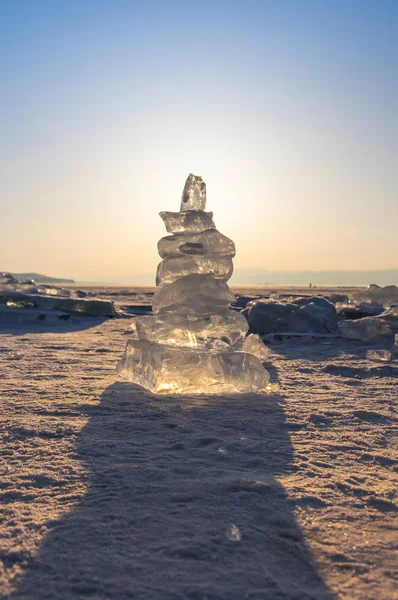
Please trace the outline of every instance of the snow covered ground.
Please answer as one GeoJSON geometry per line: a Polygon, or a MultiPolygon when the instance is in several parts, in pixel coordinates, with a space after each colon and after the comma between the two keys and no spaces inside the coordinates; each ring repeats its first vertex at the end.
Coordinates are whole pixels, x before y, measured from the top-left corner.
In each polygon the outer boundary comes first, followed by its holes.
{"type": "Polygon", "coordinates": [[[65,325],[8,330],[0,334],[1,445],[0,450],[0,597],[32,600],[88,598],[93,599],[238,600],[397,599],[398,440],[397,435],[398,363],[384,364],[365,360],[366,344],[337,338],[272,345],[267,367],[280,389],[268,396],[238,396],[187,398],[156,397],[116,378],[115,369],[130,332],[131,319],[93,320],[82,328],[65,325]]]}

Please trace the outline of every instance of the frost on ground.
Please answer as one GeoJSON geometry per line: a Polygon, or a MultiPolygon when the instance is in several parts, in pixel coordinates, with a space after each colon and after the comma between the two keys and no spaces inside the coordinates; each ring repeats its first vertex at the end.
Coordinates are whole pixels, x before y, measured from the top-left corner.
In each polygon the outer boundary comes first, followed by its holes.
{"type": "Polygon", "coordinates": [[[335,338],[307,343],[287,342],[271,346],[266,365],[273,383],[279,383],[279,394],[262,397],[255,395],[189,398],[156,397],[128,383],[117,381],[114,369],[123,352],[131,321],[119,318],[77,331],[53,330],[42,334],[28,330],[0,335],[1,436],[0,457],[0,597],[32,600],[89,598],[117,600],[122,599],[269,599],[392,599],[397,597],[397,467],[396,406],[398,395],[398,364],[366,361],[366,343],[335,338]]]}

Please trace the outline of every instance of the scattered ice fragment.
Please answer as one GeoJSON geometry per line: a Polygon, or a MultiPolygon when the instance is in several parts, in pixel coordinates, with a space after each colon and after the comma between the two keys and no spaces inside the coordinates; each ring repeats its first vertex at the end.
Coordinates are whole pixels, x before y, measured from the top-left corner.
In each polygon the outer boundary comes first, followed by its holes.
{"type": "Polygon", "coordinates": [[[326,298],[331,302],[336,305],[337,304],[347,304],[349,301],[349,296],[344,294],[336,293],[329,293],[326,298]]]}
{"type": "Polygon", "coordinates": [[[72,292],[64,288],[56,287],[52,285],[38,284],[32,279],[21,282],[8,273],[0,273],[0,292],[22,293],[36,295],[47,295],[69,297],[72,292]]]}
{"type": "Polygon", "coordinates": [[[54,307],[56,309],[73,315],[95,317],[100,317],[104,316],[111,317],[118,316],[113,302],[109,301],[94,299],[90,300],[82,299],[68,299],[60,299],[55,302],[54,307]]]}
{"type": "Polygon", "coordinates": [[[254,355],[262,361],[266,361],[269,355],[269,351],[258,334],[250,334],[244,339],[242,349],[244,351],[254,355]]]}
{"type": "Polygon", "coordinates": [[[375,284],[370,284],[367,290],[352,295],[350,299],[352,304],[366,303],[371,304],[373,303],[380,304],[387,309],[394,306],[398,306],[398,288],[396,285],[392,285],[381,287],[375,284]]]}
{"type": "Polygon", "coordinates": [[[352,320],[356,320],[362,318],[372,316],[376,316],[384,312],[384,308],[381,304],[361,302],[362,303],[354,305],[350,303],[336,303],[336,310],[339,317],[352,320]]]}
{"type": "Polygon", "coordinates": [[[51,296],[56,296],[63,295],[61,296],[70,295],[70,292],[64,293],[67,291],[59,289],[51,285],[42,285],[37,287],[37,291],[41,294],[43,294],[51,296]]]}
{"type": "Polygon", "coordinates": [[[230,541],[241,541],[241,535],[240,531],[238,527],[231,523],[228,528],[226,534],[227,539],[230,541]]]}
{"type": "Polygon", "coordinates": [[[16,285],[19,283],[17,279],[14,278],[10,273],[2,272],[0,274],[0,285],[4,284],[5,285],[16,285]]]}
{"type": "Polygon", "coordinates": [[[370,342],[394,341],[394,337],[398,332],[398,308],[392,308],[385,311],[381,314],[374,317],[367,317],[353,321],[341,321],[338,326],[338,333],[344,337],[352,338],[370,342]]]}
{"type": "Polygon", "coordinates": [[[24,357],[24,353],[22,351],[14,350],[16,351],[11,351],[8,356],[9,360],[20,360],[24,357]]]}
{"type": "Polygon", "coordinates": [[[268,383],[268,384],[266,387],[266,392],[269,394],[274,394],[279,393],[280,389],[280,383],[276,382],[272,383],[268,383]]]}
{"type": "Polygon", "coordinates": [[[366,358],[372,360],[377,360],[387,362],[394,360],[398,360],[398,334],[395,334],[394,342],[394,346],[390,350],[386,349],[374,349],[376,350],[371,349],[367,351],[366,358]]]}
{"type": "Polygon", "coordinates": [[[251,332],[261,334],[286,333],[330,333],[336,330],[337,326],[337,313],[334,305],[324,298],[316,297],[303,298],[290,302],[284,303],[264,300],[262,299],[254,301],[248,305],[244,312],[247,316],[251,332]]]}
{"type": "Polygon", "coordinates": [[[94,299],[83,299],[82,295],[87,296],[86,292],[68,290],[50,285],[36,285],[33,280],[21,283],[6,274],[0,274],[0,319],[3,325],[7,326],[18,321],[22,323],[37,321],[47,325],[51,322],[63,321],[71,323],[70,316],[75,315],[89,317],[109,317],[118,316],[113,301],[94,299]]]}
{"type": "Polygon", "coordinates": [[[393,353],[391,350],[383,349],[369,349],[366,354],[366,358],[370,360],[377,360],[386,362],[391,361],[393,357],[393,353]]]}

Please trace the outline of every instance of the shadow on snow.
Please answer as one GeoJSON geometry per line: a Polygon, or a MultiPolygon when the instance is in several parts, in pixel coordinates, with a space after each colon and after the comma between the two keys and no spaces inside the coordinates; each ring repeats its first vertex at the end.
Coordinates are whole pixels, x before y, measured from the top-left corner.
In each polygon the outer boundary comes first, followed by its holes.
{"type": "Polygon", "coordinates": [[[292,511],[292,503],[276,478],[292,471],[293,451],[282,407],[283,399],[277,396],[235,396],[183,398],[155,396],[130,383],[115,383],[105,390],[98,406],[90,411],[90,420],[80,434],[75,455],[88,468],[90,486],[83,500],[70,513],[51,524],[51,529],[37,557],[30,565],[12,597],[28,600],[91,598],[128,599],[133,598],[170,600],[185,599],[214,599],[241,600],[245,598],[274,600],[281,599],[330,599],[334,598],[318,574],[292,511]],[[232,524],[240,529],[241,541],[230,541],[227,534],[232,524]]]}

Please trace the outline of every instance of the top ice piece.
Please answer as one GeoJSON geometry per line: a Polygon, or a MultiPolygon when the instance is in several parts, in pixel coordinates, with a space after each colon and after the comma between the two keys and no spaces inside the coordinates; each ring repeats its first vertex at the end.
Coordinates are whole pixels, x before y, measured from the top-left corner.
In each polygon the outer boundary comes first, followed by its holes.
{"type": "Polygon", "coordinates": [[[199,211],[204,211],[206,206],[206,185],[203,181],[202,177],[189,174],[184,187],[181,199],[181,204],[180,211],[186,211],[190,210],[199,211]]]}

